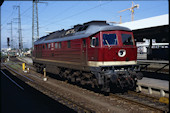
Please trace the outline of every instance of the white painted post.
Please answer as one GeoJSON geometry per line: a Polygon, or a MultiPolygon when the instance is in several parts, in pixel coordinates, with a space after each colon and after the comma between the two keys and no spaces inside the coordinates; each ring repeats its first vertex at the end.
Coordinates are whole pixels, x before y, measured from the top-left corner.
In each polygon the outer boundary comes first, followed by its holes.
{"type": "Polygon", "coordinates": [[[138,87],[139,91],[142,91],[142,88],[139,84],[138,87]]]}
{"type": "Polygon", "coordinates": [[[151,94],[152,94],[152,90],[151,87],[148,87],[148,93],[151,94]]]}
{"type": "Polygon", "coordinates": [[[29,73],[29,68],[27,68],[27,72],[29,73]]]}
{"type": "Polygon", "coordinates": [[[44,77],[43,80],[46,81],[47,81],[46,72],[46,68],[43,69],[44,73],[44,77]]]}
{"type": "Polygon", "coordinates": [[[165,96],[165,94],[164,90],[161,89],[160,92],[160,96],[163,97],[165,96]]]}

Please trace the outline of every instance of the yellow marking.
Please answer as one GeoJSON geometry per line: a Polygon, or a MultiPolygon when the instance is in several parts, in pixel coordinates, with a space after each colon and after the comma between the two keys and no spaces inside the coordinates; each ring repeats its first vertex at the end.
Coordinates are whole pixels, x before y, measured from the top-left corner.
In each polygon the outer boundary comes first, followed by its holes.
{"type": "Polygon", "coordinates": [[[24,72],[25,70],[25,63],[22,63],[22,66],[24,72]]]}
{"type": "Polygon", "coordinates": [[[159,102],[167,104],[169,104],[169,98],[163,97],[162,96],[159,100],[159,102]]]}

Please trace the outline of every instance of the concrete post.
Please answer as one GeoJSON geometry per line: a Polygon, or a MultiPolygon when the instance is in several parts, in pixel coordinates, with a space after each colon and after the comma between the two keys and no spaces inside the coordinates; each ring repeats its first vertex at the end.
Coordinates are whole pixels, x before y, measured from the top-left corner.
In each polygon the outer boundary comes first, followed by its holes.
{"type": "Polygon", "coordinates": [[[142,89],[140,85],[138,85],[139,92],[140,91],[142,91],[142,89]]]}
{"type": "Polygon", "coordinates": [[[29,68],[27,68],[27,72],[29,72],[29,68]]]}
{"type": "Polygon", "coordinates": [[[46,72],[46,68],[43,69],[44,73],[44,77],[43,80],[46,81],[47,81],[46,72]]]}
{"type": "Polygon", "coordinates": [[[165,94],[164,90],[161,89],[160,92],[160,96],[163,97],[165,96],[165,94]]]}
{"type": "Polygon", "coordinates": [[[151,87],[148,87],[148,93],[151,94],[152,94],[152,90],[151,87]]]}

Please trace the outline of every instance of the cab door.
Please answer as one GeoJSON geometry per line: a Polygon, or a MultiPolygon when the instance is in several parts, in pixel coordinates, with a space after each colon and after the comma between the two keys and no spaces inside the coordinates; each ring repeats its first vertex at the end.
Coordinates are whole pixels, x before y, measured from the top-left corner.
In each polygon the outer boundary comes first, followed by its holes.
{"type": "Polygon", "coordinates": [[[88,52],[88,61],[97,62],[99,59],[100,54],[99,56],[100,52],[99,51],[101,47],[100,46],[100,38],[99,33],[93,36],[89,37],[89,41],[88,52]]]}

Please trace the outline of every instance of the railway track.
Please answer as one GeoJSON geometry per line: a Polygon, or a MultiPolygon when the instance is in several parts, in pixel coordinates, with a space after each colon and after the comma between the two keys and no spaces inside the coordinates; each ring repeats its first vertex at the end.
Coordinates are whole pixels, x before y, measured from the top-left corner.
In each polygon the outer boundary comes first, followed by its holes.
{"type": "MultiPolygon", "coordinates": [[[[10,58],[10,60],[14,62],[19,64],[21,67],[23,62],[18,59],[15,57],[14,58],[10,58]]],[[[30,68],[31,71],[36,71],[36,70],[33,65],[32,65],[28,63],[26,63],[26,66],[30,68]]]]}
{"type": "Polygon", "coordinates": [[[3,64],[2,66],[3,66],[14,73],[16,75],[17,75],[18,78],[24,81],[29,85],[41,92],[46,95],[47,95],[55,100],[68,107],[78,112],[79,113],[94,113],[96,112],[92,110],[87,108],[86,107],[76,103],[74,101],[70,100],[69,100],[66,98],[60,95],[57,95],[57,93],[55,93],[55,90],[50,88],[51,87],[47,87],[43,82],[35,82],[35,81],[31,79],[26,76],[22,75],[14,70],[8,66],[3,64]]]}
{"type": "Polygon", "coordinates": [[[167,113],[169,112],[169,108],[168,106],[170,105],[162,103],[159,102],[159,98],[150,96],[142,93],[138,93],[133,91],[128,91],[127,93],[121,94],[116,94],[110,93],[111,98],[116,98],[114,97],[125,100],[127,102],[138,105],[146,109],[155,111],[156,112],[160,112],[167,113]]]}
{"type": "MultiPolygon", "coordinates": [[[[136,108],[139,112],[142,108],[142,110],[151,112],[155,112],[164,113],[169,112],[169,108],[168,105],[160,103],[159,104],[159,99],[154,97],[150,97],[149,95],[145,95],[143,94],[130,91],[128,93],[120,94],[111,94],[107,97],[111,100],[117,100],[117,101],[121,100],[124,101],[120,104],[126,104],[123,106],[139,106],[136,108]]],[[[95,112],[95,111],[85,107],[83,105],[77,104],[74,100],[70,100],[66,98],[63,96],[57,94],[54,89],[45,85],[44,82],[33,82],[29,80],[27,80],[27,83],[31,86],[45,94],[54,99],[67,106],[72,109],[73,109],[78,112],[95,112]]],[[[5,67],[7,68],[13,72],[17,74],[19,74],[16,71],[7,66],[5,67]]],[[[22,80],[24,80],[23,77],[19,76],[22,80]]],[[[19,64],[21,65],[21,61],[19,64]]],[[[15,61],[16,63],[16,60],[15,61]]]]}

